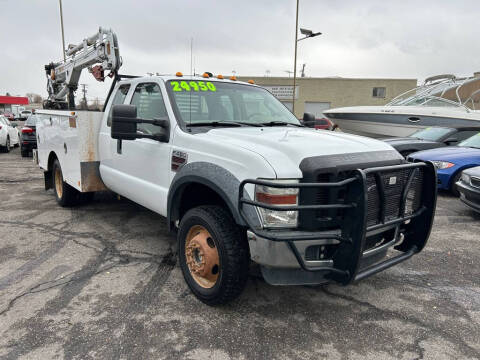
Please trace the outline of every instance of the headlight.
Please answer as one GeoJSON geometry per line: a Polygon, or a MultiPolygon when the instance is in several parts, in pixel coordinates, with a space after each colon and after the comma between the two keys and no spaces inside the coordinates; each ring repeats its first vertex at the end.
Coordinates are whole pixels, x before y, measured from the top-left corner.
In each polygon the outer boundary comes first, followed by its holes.
{"type": "MultiPolygon", "coordinates": [[[[298,205],[298,188],[277,188],[261,185],[255,185],[255,200],[268,205],[281,206],[294,206],[298,205]]],[[[293,228],[298,226],[298,211],[286,210],[288,211],[271,210],[260,207],[257,207],[259,213],[263,224],[263,228],[293,228]]],[[[283,183],[299,183],[295,180],[275,180],[272,182],[283,183]]]]}
{"type": "Polygon", "coordinates": [[[456,165],[453,163],[448,162],[444,161],[432,161],[432,162],[438,170],[439,169],[443,169],[450,168],[456,165]]]}
{"type": "Polygon", "coordinates": [[[470,176],[468,174],[464,173],[462,173],[461,176],[461,181],[467,184],[470,184],[471,183],[470,176]]]}

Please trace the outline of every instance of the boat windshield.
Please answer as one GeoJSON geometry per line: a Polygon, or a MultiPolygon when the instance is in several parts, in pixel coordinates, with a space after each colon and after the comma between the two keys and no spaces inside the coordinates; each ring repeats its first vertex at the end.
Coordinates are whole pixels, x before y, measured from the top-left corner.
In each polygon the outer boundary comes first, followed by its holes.
{"type": "Polygon", "coordinates": [[[479,104],[480,100],[480,77],[458,78],[452,75],[443,75],[426,79],[424,84],[418,87],[401,94],[388,103],[387,106],[418,106],[439,107],[462,108],[466,110],[480,108],[479,104]]]}
{"type": "Polygon", "coordinates": [[[434,127],[430,127],[428,128],[422,129],[410,135],[410,137],[420,139],[422,140],[437,141],[448,134],[448,133],[452,132],[452,129],[448,128],[434,127]]]}
{"type": "Polygon", "coordinates": [[[173,80],[167,82],[167,89],[183,123],[190,127],[195,126],[272,126],[290,125],[301,126],[299,120],[278,100],[268,91],[260,87],[237,83],[211,81],[186,80],[173,80]]]}
{"type": "Polygon", "coordinates": [[[480,132],[475,135],[467,139],[460,143],[459,144],[458,146],[463,147],[468,147],[480,149],[480,132]]]}
{"type": "Polygon", "coordinates": [[[407,99],[401,103],[393,105],[410,106],[419,106],[440,107],[459,107],[463,108],[465,106],[461,104],[453,101],[452,101],[438,97],[432,96],[428,96],[424,97],[414,97],[407,99]]]}

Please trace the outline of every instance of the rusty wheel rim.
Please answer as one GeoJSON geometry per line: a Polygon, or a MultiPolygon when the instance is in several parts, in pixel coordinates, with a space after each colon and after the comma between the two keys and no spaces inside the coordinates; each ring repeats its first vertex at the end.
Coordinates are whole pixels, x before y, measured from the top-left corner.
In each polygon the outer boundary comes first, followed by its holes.
{"type": "Polygon", "coordinates": [[[220,270],[220,265],[217,247],[211,235],[207,229],[200,225],[194,225],[189,231],[186,237],[185,248],[185,254],[187,266],[192,277],[198,285],[204,288],[212,288],[217,282],[220,270]]]}
{"type": "Polygon", "coordinates": [[[54,176],[55,186],[56,192],[59,198],[61,198],[63,193],[63,178],[60,169],[57,167],[55,170],[54,176]]]}

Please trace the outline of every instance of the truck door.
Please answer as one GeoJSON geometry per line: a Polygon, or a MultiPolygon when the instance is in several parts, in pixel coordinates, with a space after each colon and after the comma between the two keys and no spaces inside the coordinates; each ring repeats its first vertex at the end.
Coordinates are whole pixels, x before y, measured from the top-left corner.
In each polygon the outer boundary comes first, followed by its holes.
{"type": "MultiPolygon", "coordinates": [[[[117,153],[117,141],[112,139],[113,166],[122,180],[122,191],[117,191],[132,200],[163,215],[166,215],[167,200],[171,159],[171,143],[164,143],[150,139],[137,139],[133,141],[123,141],[121,153],[117,153]]],[[[137,106],[137,117],[145,119],[164,118],[168,117],[160,85],[154,81],[136,84],[129,104],[137,106]]],[[[137,131],[146,134],[154,134],[160,132],[160,127],[150,124],[138,124],[137,131]]]]}

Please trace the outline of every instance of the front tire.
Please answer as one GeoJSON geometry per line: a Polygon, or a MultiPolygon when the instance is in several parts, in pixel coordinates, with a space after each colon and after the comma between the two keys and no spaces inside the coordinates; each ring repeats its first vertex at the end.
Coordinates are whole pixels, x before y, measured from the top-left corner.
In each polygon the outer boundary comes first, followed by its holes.
{"type": "Polygon", "coordinates": [[[231,301],[241,294],[246,285],[249,269],[249,257],[248,244],[246,239],[228,211],[219,206],[201,206],[189,210],[181,220],[178,235],[179,262],[186,282],[190,289],[198,299],[208,305],[215,305],[224,304],[231,301]]]}
{"type": "Polygon", "coordinates": [[[66,183],[63,179],[63,175],[61,167],[57,158],[53,164],[52,170],[53,174],[52,180],[53,182],[53,187],[57,203],[61,206],[64,207],[74,206],[78,201],[79,196],[79,192],[75,189],[66,183]]]}

